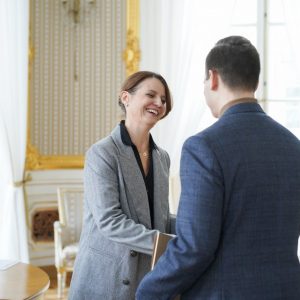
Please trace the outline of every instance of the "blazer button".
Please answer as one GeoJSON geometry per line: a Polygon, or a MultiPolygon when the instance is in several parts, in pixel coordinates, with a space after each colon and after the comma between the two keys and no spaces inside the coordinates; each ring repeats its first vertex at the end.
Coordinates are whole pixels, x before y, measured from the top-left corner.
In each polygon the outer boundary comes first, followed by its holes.
{"type": "Polygon", "coordinates": [[[137,256],[137,252],[133,250],[130,250],[130,256],[132,257],[136,257],[137,256]]]}
{"type": "Polygon", "coordinates": [[[129,285],[130,283],[131,282],[127,279],[125,279],[121,282],[125,285],[129,285]]]}

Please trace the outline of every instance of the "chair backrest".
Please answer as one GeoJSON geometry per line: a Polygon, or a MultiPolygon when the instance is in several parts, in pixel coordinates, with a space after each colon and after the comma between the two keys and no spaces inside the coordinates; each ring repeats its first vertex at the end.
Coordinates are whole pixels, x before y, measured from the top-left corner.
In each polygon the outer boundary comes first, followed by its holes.
{"type": "Polygon", "coordinates": [[[84,198],[83,187],[70,188],[68,187],[59,187],[57,190],[58,199],[59,221],[65,228],[68,232],[64,239],[64,243],[74,243],[79,241],[80,236],[82,227],[83,217],[83,207],[84,209],[83,200],[84,198]]]}

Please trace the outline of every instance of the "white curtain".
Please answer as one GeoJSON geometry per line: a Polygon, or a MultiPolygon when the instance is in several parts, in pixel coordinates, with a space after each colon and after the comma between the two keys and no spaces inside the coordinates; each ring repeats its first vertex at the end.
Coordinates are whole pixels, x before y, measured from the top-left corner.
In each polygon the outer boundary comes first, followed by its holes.
{"type": "Polygon", "coordinates": [[[234,0],[225,1],[221,0],[208,1],[190,0],[140,0],[141,10],[141,60],[140,69],[156,71],[165,77],[170,87],[174,102],[174,107],[170,114],[155,127],[152,132],[156,143],[168,151],[171,159],[171,179],[176,181],[171,182],[171,194],[170,203],[171,211],[175,212],[177,207],[179,189],[178,188],[178,177],[181,150],[184,140],[189,136],[194,134],[208,126],[215,121],[206,105],[203,93],[203,83],[205,71],[205,58],[208,52],[219,39],[224,37],[232,32],[231,22],[235,4],[234,0]]]}
{"type": "Polygon", "coordinates": [[[28,44],[29,22],[29,0],[0,0],[0,39],[1,43],[0,52],[0,161],[0,259],[18,260],[22,262],[29,262],[28,251],[24,196],[22,183],[23,179],[26,147],[27,90],[28,78],[28,44]]]}

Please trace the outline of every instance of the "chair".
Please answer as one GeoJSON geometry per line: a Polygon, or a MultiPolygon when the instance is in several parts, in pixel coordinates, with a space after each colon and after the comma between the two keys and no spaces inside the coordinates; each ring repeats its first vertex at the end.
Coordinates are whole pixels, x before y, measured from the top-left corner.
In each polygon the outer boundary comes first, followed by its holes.
{"type": "Polygon", "coordinates": [[[73,271],[74,264],[77,252],[78,252],[78,244],[82,228],[83,210],[83,188],[73,188],[59,187],[57,190],[58,201],[59,221],[54,221],[54,233],[55,255],[55,264],[57,271],[57,294],[60,299],[63,295],[63,293],[66,283],[66,273],[73,271]]]}

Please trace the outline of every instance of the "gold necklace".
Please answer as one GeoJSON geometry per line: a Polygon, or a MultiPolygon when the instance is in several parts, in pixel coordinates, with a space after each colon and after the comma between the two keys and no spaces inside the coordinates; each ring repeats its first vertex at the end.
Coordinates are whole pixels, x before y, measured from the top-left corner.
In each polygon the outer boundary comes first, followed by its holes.
{"type": "Polygon", "coordinates": [[[150,155],[148,154],[151,154],[147,151],[143,151],[145,152],[139,152],[139,155],[143,158],[149,160],[150,159],[150,155]]]}
{"type": "Polygon", "coordinates": [[[139,152],[140,155],[146,158],[148,158],[149,154],[149,152],[147,151],[143,152],[139,152]]]}

